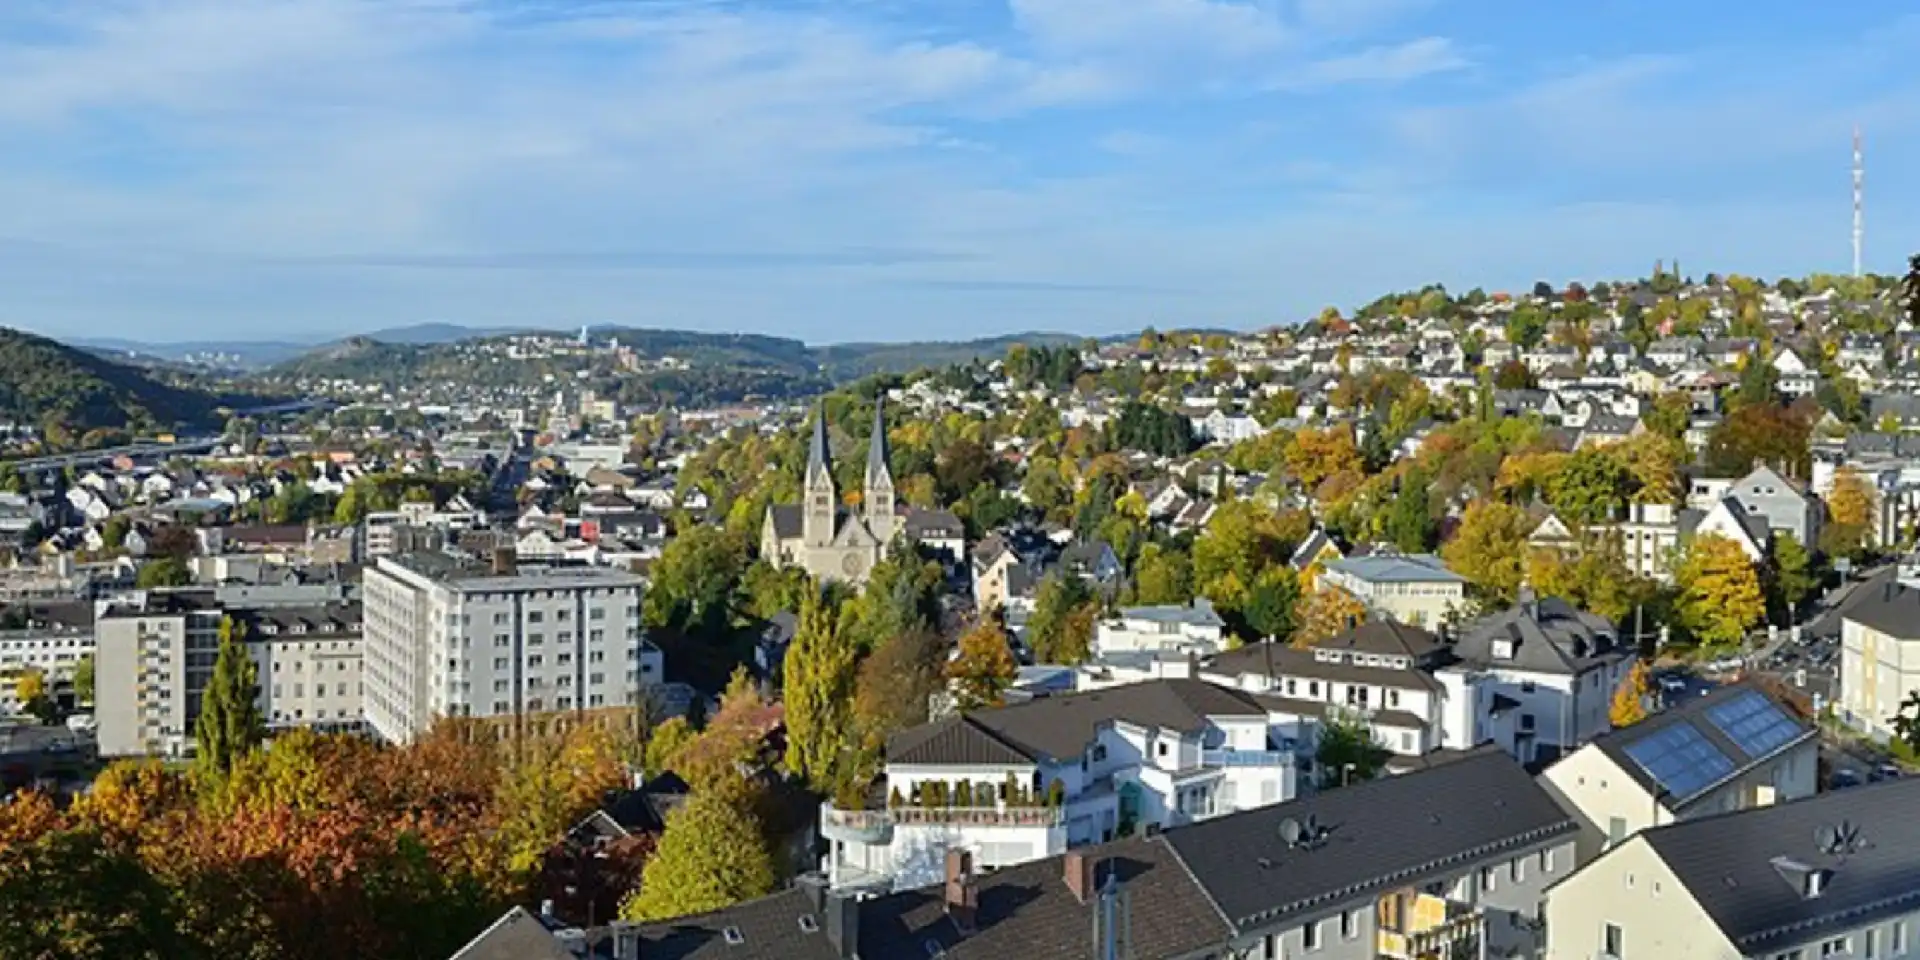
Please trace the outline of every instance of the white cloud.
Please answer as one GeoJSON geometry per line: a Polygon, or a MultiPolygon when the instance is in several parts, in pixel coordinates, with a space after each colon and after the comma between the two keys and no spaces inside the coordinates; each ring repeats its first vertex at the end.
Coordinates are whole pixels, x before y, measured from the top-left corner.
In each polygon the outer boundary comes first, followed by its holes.
{"type": "Polygon", "coordinates": [[[1435,74],[1464,69],[1472,64],[1449,39],[1442,37],[1425,37],[1399,44],[1371,47],[1355,53],[1323,59],[1310,64],[1295,74],[1281,77],[1275,85],[1281,88],[1298,89],[1350,83],[1388,83],[1403,82],[1435,74]]]}

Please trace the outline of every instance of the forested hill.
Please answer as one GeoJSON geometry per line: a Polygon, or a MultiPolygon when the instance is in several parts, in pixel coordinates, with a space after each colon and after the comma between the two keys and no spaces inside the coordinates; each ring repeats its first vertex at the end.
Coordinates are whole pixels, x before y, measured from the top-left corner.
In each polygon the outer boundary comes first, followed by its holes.
{"type": "Polygon", "coordinates": [[[148,430],[212,424],[218,420],[217,411],[228,399],[203,390],[169,384],[148,373],[36,335],[0,326],[0,420],[42,426],[55,423],[61,430],[77,434],[93,430],[148,430]]]}

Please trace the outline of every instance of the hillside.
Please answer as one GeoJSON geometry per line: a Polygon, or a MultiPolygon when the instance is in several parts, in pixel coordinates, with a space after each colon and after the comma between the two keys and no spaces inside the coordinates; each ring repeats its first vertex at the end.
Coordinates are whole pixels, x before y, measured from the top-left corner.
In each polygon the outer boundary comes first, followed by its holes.
{"type": "Polygon", "coordinates": [[[216,410],[224,399],[209,392],[167,384],[142,371],[48,339],[9,328],[0,328],[0,419],[21,423],[41,424],[56,418],[70,431],[80,432],[100,428],[137,429],[209,424],[217,420],[216,410]]]}
{"type": "MultiPolygon", "coordinates": [[[[646,364],[674,363],[676,376],[666,378],[678,387],[697,381],[701,393],[731,372],[754,386],[744,392],[782,394],[817,390],[826,381],[839,382],[877,373],[901,373],[1000,356],[1015,343],[1046,345],[1077,342],[1079,337],[1052,333],[1020,334],[960,342],[861,343],[812,346],[795,339],[753,334],[725,334],[641,328],[593,327],[589,332],[596,347],[611,341],[631,350],[646,364]]],[[[452,340],[393,341],[374,335],[350,337],[270,367],[262,375],[273,380],[348,380],[397,387],[426,380],[456,381],[482,387],[537,383],[548,374],[618,376],[608,352],[502,358],[512,335],[495,333],[452,340]]],[[[436,325],[433,334],[447,337],[464,328],[436,325]]],[[[557,342],[572,339],[565,331],[544,331],[557,342]]],[[[644,380],[655,373],[637,374],[644,380]]]]}

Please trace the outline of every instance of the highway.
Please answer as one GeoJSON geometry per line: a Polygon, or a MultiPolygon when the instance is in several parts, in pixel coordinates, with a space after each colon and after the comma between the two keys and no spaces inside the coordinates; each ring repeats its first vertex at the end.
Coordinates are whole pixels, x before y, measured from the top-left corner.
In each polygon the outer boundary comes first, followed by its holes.
{"type": "Polygon", "coordinates": [[[23,474],[107,461],[123,455],[135,460],[159,460],[178,454],[206,453],[221,441],[217,438],[195,438],[167,444],[159,443],[146,443],[5,461],[23,474]]]}

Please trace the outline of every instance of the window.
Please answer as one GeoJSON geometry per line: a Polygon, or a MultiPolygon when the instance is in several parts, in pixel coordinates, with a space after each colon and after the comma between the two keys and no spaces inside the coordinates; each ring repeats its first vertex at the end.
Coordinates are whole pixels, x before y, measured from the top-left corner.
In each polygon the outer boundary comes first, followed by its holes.
{"type": "Polygon", "coordinates": [[[1845,955],[1850,952],[1851,943],[1849,937],[1839,937],[1827,941],[1821,944],[1819,950],[1819,956],[1823,958],[1845,955]]]}
{"type": "Polygon", "coordinates": [[[1302,938],[1304,949],[1311,951],[1320,949],[1319,921],[1311,921],[1302,926],[1302,938]]]}
{"type": "Polygon", "coordinates": [[[1539,855],[1539,869],[1543,874],[1551,872],[1553,868],[1552,863],[1552,852],[1549,848],[1548,850],[1542,850],[1539,855]]]}
{"type": "Polygon", "coordinates": [[[541,623],[544,619],[544,614],[540,611],[529,611],[526,616],[527,623],[541,623]]]}
{"type": "Polygon", "coordinates": [[[1480,876],[1480,885],[1482,892],[1491,892],[1497,889],[1497,880],[1495,872],[1492,868],[1482,868],[1480,876]]]}
{"type": "Polygon", "coordinates": [[[1617,960],[1623,956],[1623,929],[1617,925],[1606,922],[1603,926],[1603,934],[1601,956],[1613,960],[1617,960]]]}
{"type": "Polygon", "coordinates": [[[1353,910],[1341,913],[1341,937],[1345,940],[1351,940],[1357,938],[1359,934],[1359,911],[1353,910]]]}
{"type": "Polygon", "coordinates": [[[1535,692],[1536,686],[1534,682],[1530,681],[1523,681],[1521,684],[1521,693],[1531,693],[1535,692]]]}
{"type": "Polygon", "coordinates": [[[1877,960],[1878,930],[1874,928],[1869,928],[1862,933],[1862,960],[1877,960]]]}
{"type": "Polygon", "coordinates": [[[1157,743],[1157,755],[1164,758],[1168,752],[1168,748],[1165,742],[1161,742],[1157,743]]]}
{"type": "Polygon", "coordinates": [[[1621,817],[1609,817],[1607,846],[1614,846],[1626,839],[1626,820],[1621,817]]]}
{"type": "Polygon", "coordinates": [[[1906,921],[1902,920],[1893,923],[1890,928],[1889,945],[1889,954],[1893,956],[1904,955],[1907,949],[1906,921]]]}
{"type": "Polygon", "coordinates": [[[1524,858],[1517,858],[1510,862],[1510,879],[1515,883],[1523,882],[1525,878],[1525,862],[1524,858]]]}

